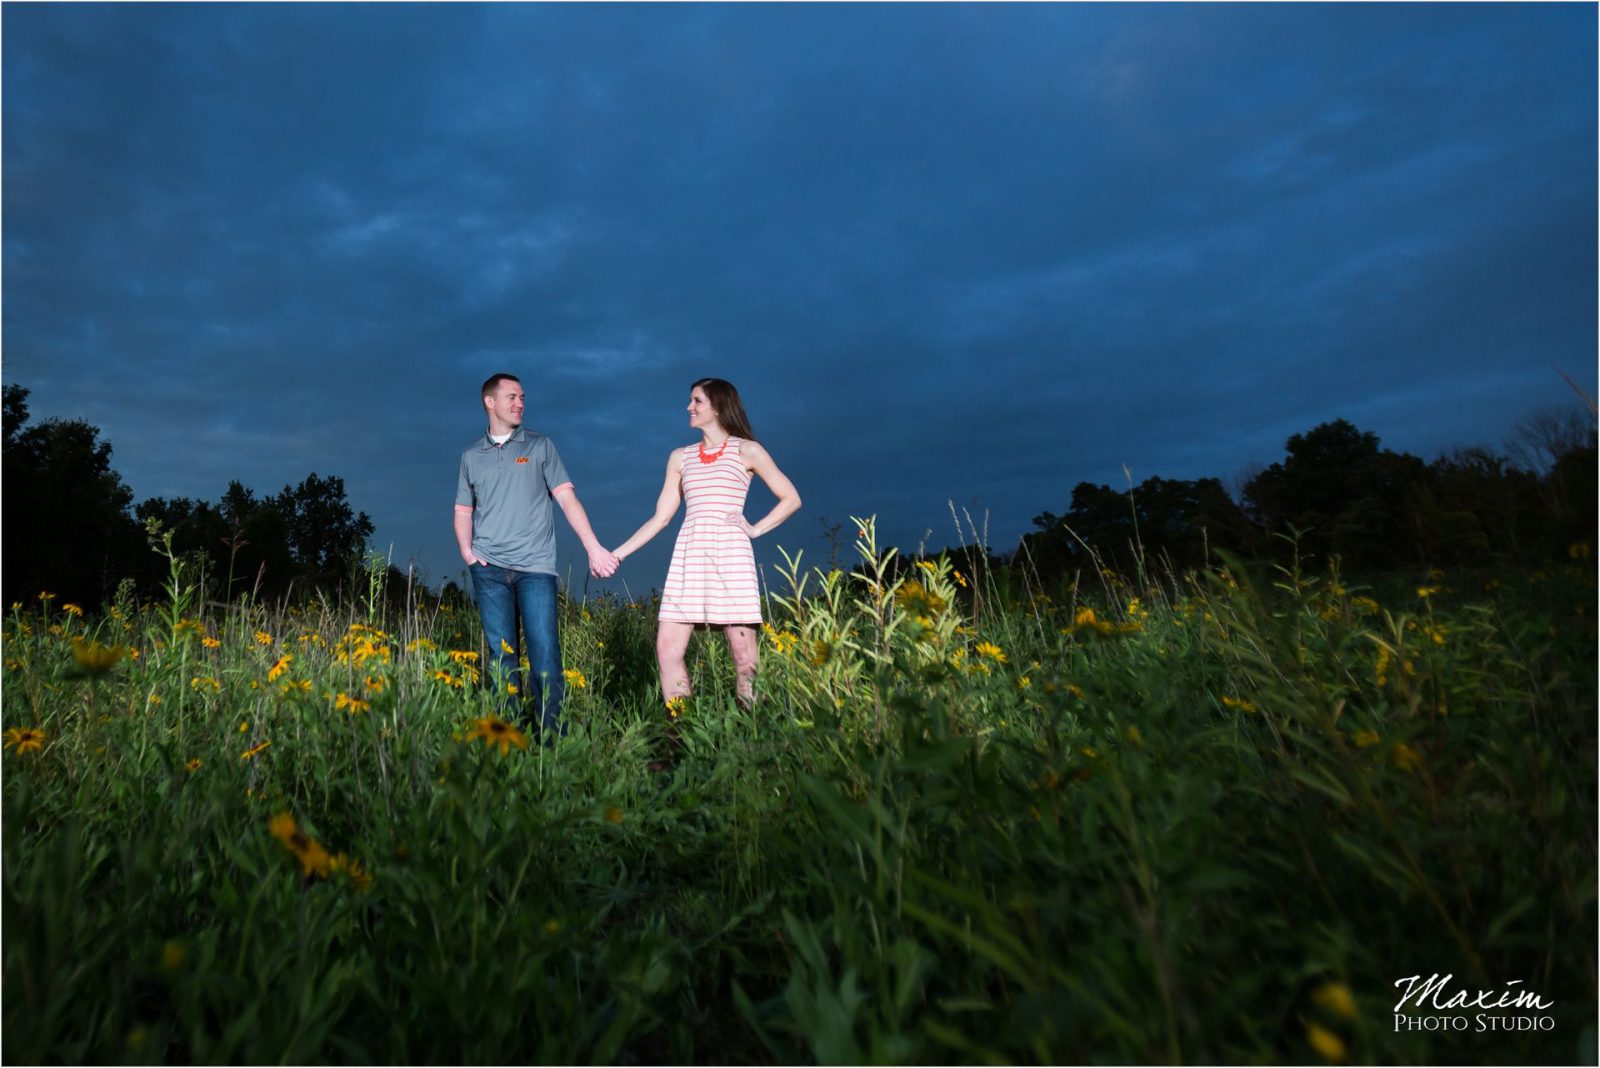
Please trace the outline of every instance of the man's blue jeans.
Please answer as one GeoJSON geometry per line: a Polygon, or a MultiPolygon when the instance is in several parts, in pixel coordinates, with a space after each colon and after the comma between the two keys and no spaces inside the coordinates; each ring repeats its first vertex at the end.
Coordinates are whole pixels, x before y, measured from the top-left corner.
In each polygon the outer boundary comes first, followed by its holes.
{"type": "Polygon", "coordinates": [[[544,730],[564,735],[560,712],[564,689],[557,611],[557,577],[549,574],[522,572],[491,565],[473,564],[470,569],[476,601],[490,654],[488,675],[498,678],[499,686],[513,681],[534,712],[534,721],[544,730]],[[525,678],[519,670],[519,654],[525,648],[518,642],[518,617],[527,639],[525,650],[531,667],[525,678]]]}

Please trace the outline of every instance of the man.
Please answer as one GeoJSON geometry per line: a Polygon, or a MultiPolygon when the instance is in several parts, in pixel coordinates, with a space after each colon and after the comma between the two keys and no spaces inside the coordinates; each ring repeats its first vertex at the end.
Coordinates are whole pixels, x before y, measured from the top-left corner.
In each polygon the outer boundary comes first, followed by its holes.
{"type": "Polygon", "coordinates": [[[541,730],[565,733],[559,717],[564,685],[557,616],[556,548],[552,501],[559,503],[566,520],[586,548],[591,574],[606,578],[616,570],[619,560],[599,543],[553,443],[547,436],[522,428],[525,396],[519,379],[501,372],[485,381],[480,394],[488,419],[488,433],[462,454],[453,525],[460,553],[468,567],[492,663],[500,669],[500,682],[517,681],[519,694],[531,697],[541,730]],[[518,673],[519,615],[530,666],[526,679],[518,673]]]}

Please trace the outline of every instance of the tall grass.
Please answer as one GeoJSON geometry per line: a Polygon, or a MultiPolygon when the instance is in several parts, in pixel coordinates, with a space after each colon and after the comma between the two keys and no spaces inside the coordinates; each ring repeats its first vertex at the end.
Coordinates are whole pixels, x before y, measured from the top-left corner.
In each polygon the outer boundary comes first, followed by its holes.
{"type": "Polygon", "coordinates": [[[93,617],[46,598],[13,608],[4,631],[4,1057],[9,1061],[673,1062],[1560,1061],[1595,1057],[1595,576],[1587,561],[1527,577],[1420,576],[1382,594],[1299,566],[1261,572],[1228,560],[1206,573],[1131,579],[1103,572],[1056,590],[881,550],[861,521],[853,573],[788,563],[769,605],[757,708],[740,711],[721,643],[698,638],[690,653],[698,694],[678,723],[684,750],[666,775],[646,769],[663,742],[650,604],[601,599],[562,606],[571,736],[546,747],[502,721],[506,679],[488,679],[474,614],[436,605],[204,606],[177,559],[163,604],[114,603],[93,617]],[[1551,1031],[1445,1033],[1394,1028],[1395,981],[1438,973],[1473,992],[1519,981],[1551,1002],[1551,1031]]]}

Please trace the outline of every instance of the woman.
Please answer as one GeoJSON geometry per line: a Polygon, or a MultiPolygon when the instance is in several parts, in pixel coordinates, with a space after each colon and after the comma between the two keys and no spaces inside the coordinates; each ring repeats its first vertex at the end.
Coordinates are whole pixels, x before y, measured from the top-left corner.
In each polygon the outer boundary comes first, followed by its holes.
{"type": "Polygon", "coordinates": [[[688,408],[689,426],[702,434],[700,441],[669,453],[664,483],[653,517],[614,552],[622,561],[671,523],[681,498],[687,505],[665,584],[659,618],[657,649],[662,695],[669,704],[691,693],[684,660],[689,640],[697,625],[723,629],[736,670],[736,698],[746,708],[753,702],[761,614],[752,540],[776,528],[802,506],[797,491],[754,437],[736,389],[724,379],[704,378],[692,384],[688,408]],[[755,525],[742,514],[752,474],[759,475],[778,500],[774,508],[755,525]]]}

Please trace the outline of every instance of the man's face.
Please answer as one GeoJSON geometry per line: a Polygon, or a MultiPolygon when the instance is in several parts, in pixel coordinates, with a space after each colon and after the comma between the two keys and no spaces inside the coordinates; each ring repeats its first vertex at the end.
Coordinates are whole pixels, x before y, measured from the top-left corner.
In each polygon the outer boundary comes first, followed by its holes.
{"type": "Polygon", "coordinates": [[[483,399],[491,420],[512,428],[519,427],[522,421],[524,408],[524,396],[521,384],[514,380],[502,380],[496,387],[494,391],[483,399]]]}

